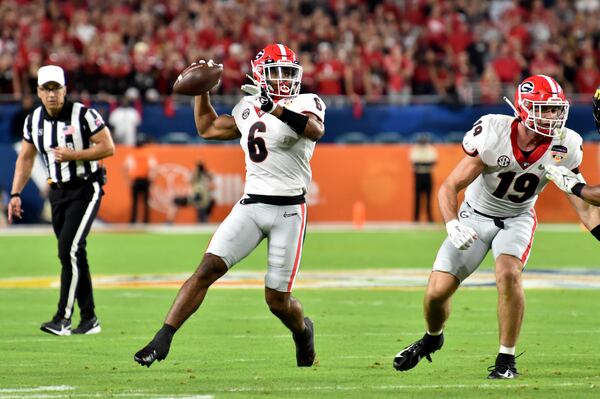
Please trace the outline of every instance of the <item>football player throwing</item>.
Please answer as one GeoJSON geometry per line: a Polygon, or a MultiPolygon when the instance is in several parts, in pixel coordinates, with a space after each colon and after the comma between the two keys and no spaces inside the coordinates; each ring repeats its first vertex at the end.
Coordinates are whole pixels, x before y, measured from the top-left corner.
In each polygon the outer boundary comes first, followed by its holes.
{"type": "Polygon", "coordinates": [[[305,316],[300,302],[291,295],[300,264],[307,220],[305,197],[311,178],[310,162],[316,143],[324,134],[325,105],[318,95],[312,94],[300,94],[302,68],[295,53],[283,44],[272,44],[260,51],[251,63],[253,84],[241,87],[247,93],[233,109],[232,115],[217,115],[207,93],[195,97],[194,114],[198,134],[205,139],[218,140],[239,139],[245,155],[246,175],[244,195],[216,231],[197,270],[182,286],[161,328],[150,343],[135,354],[134,360],[149,367],[154,361],[166,358],[174,333],[201,305],[209,287],[232,267],[247,256],[266,238],[268,242],[268,261],[265,279],[265,299],[270,310],[291,331],[296,348],[296,360],[299,367],[312,366],[315,358],[313,321],[305,316]]]}

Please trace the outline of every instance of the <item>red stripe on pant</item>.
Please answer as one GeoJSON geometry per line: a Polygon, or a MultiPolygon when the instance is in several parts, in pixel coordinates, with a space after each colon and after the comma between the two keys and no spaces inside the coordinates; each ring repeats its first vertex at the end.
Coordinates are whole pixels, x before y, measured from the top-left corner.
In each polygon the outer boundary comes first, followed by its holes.
{"type": "Polygon", "coordinates": [[[532,229],[529,243],[522,257],[521,256],[521,261],[524,265],[529,255],[533,241],[534,235],[537,225],[537,216],[534,209],[531,209],[532,215],[534,219],[534,223],[532,229]]]}
{"type": "Polygon", "coordinates": [[[293,268],[291,276],[288,284],[287,291],[291,292],[292,288],[298,269],[300,261],[302,249],[303,240],[306,223],[306,203],[300,204],[301,212],[301,226],[300,233],[298,239],[295,259],[293,268]]]}

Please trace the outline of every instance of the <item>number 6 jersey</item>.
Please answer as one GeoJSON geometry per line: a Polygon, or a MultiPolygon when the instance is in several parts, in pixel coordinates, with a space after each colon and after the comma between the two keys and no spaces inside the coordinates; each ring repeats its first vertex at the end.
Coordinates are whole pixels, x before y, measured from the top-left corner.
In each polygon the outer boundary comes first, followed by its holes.
{"type": "Polygon", "coordinates": [[[515,216],[533,208],[539,194],[549,181],[545,176],[543,165],[562,165],[578,173],[578,168],[582,160],[582,139],[575,131],[565,128],[562,133],[556,137],[549,137],[530,153],[524,153],[517,145],[518,120],[511,116],[493,114],[484,116],[477,121],[471,130],[466,133],[463,139],[463,149],[470,156],[479,156],[485,165],[483,172],[468,186],[465,195],[465,202],[478,211],[493,216],[515,216]]]}
{"type": "MultiPolygon", "coordinates": [[[[240,143],[245,153],[246,175],[245,194],[267,195],[274,196],[295,196],[307,193],[311,178],[310,160],[313,154],[315,142],[294,132],[290,127],[274,116],[254,107],[251,96],[246,96],[235,106],[232,113],[241,136],[240,143]]],[[[321,99],[315,94],[301,94],[294,98],[281,100],[278,104],[287,108],[292,111],[303,114],[312,113],[324,122],[325,106],[321,99]]]]}

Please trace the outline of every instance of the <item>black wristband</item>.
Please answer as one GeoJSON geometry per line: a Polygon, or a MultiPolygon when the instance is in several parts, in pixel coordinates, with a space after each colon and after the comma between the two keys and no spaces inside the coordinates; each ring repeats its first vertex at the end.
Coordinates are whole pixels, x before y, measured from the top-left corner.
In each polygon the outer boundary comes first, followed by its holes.
{"type": "Polygon", "coordinates": [[[573,194],[577,196],[578,197],[582,198],[582,190],[585,185],[584,183],[578,183],[574,185],[571,190],[573,194]]]}
{"type": "Polygon", "coordinates": [[[598,241],[600,241],[600,224],[590,230],[590,232],[598,241]]]}
{"type": "Polygon", "coordinates": [[[303,133],[309,120],[308,116],[292,111],[288,110],[287,108],[283,107],[282,113],[279,117],[279,119],[290,127],[295,133],[299,134],[303,133]]]}
{"type": "Polygon", "coordinates": [[[17,192],[16,193],[12,193],[10,194],[10,198],[19,197],[20,199],[21,195],[21,194],[17,192]]]}

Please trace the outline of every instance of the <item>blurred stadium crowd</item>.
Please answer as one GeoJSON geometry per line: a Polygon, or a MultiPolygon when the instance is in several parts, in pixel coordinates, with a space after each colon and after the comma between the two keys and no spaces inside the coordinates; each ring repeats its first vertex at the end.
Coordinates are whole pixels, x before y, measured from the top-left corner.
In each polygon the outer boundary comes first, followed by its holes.
{"type": "Polygon", "coordinates": [[[500,0],[481,1],[461,0],[329,0],[313,1],[291,0],[272,1],[250,0],[102,0],[45,1],[41,0],[1,0],[0,8],[0,94],[13,99],[36,89],[35,78],[39,66],[49,63],[61,65],[66,70],[70,94],[120,94],[135,86],[149,101],[170,94],[172,82],[186,65],[201,58],[217,60],[225,65],[222,83],[217,90],[219,94],[237,94],[249,70],[249,61],[265,43],[282,42],[298,52],[304,70],[303,89],[326,96],[362,96],[370,102],[409,100],[411,95],[434,95],[443,102],[497,102],[505,88],[512,87],[525,75],[541,73],[554,76],[569,93],[593,93],[600,82],[600,72],[597,66],[600,59],[600,2],[596,0],[500,0]]]}

